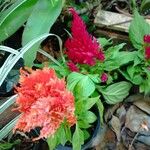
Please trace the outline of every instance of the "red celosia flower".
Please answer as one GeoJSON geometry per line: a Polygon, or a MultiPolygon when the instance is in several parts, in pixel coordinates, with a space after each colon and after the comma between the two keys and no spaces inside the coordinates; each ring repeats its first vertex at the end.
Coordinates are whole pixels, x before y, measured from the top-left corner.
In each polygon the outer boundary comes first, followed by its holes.
{"type": "Polygon", "coordinates": [[[150,35],[146,35],[144,36],[145,48],[145,57],[148,61],[150,58],[150,35]]]}
{"type": "Polygon", "coordinates": [[[146,47],[145,50],[145,57],[148,61],[150,58],[150,46],[148,47],[146,47]]]}
{"type": "Polygon", "coordinates": [[[105,73],[104,72],[101,76],[101,82],[106,82],[108,79],[108,75],[105,73]]]}
{"type": "Polygon", "coordinates": [[[65,81],[63,79],[59,79],[56,75],[54,70],[52,69],[45,68],[42,70],[35,70],[37,71],[32,70],[31,73],[25,72],[27,71],[22,71],[21,74],[19,84],[20,82],[20,86],[16,88],[16,89],[18,93],[18,97],[16,101],[18,107],[17,109],[22,113],[16,125],[14,130],[18,129],[24,131],[24,132],[28,132],[36,127],[40,127],[41,128],[40,135],[36,140],[44,137],[46,138],[49,136],[53,135],[60,126],[60,124],[64,121],[65,117],[67,121],[70,126],[71,126],[76,123],[76,118],[74,113],[75,109],[74,104],[74,97],[72,93],[66,89],[65,81]]]}
{"type": "Polygon", "coordinates": [[[71,29],[72,37],[71,37],[65,42],[66,52],[66,53],[71,61],[76,64],[77,63],[82,64],[86,64],[91,65],[91,66],[95,64],[96,59],[99,59],[100,61],[104,61],[104,54],[100,46],[94,37],[93,37],[87,32],[86,27],[86,26],[83,21],[78,15],[74,9],[72,8],[71,7],[70,11],[73,16],[73,20],[71,25],[71,29]]]}
{"type": "Polygon", "coordinates": [[[150,35],[144,35],[144,42],[146,43],[150,43],[150,35]]]}
{"type": "Polygon", "coordinates": [[[72,72],[79,72],[79,68],[72,62],[68,62],[67,64],[69,68],[72,72]]]}

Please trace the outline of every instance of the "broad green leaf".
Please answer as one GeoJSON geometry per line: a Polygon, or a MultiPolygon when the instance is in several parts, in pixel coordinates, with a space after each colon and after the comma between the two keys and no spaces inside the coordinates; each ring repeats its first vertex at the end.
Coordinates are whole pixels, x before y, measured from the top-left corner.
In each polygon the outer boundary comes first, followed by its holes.
{"type": "Polygon", "coordinates": [[[31,12],[33,8],[33,7],[37,1],[38,0],[17,0],[15,3],[3,12],[2,13],[0,17],[0,42],[6,39],[14,33],[25,23],[31,12]]]}
{"type": "Polygon", "coordinates": [[[71,143],[71,130],[69,125],[65,125],[65,127],[64,127],[67,141],[70,141],[71,143]]]}
{"type": "Polygon", "coordinates": [[[95,90],[95,85],[93,81],[87,76],[85,74],[84,78],[83,78],[79,81],[75,87],[75,91],[78,97],[89,97],[95,90]]]}
{"type": "Polygon", "coordinates": [[[91,80],[95,83],[100,83],[100,78],[99,74],[90,74],[87,76],[89,76],[91,80]]]}
{"type": "Polygon", "coordinates": [[[78,100],[75,104],[75,112],[77,115],[80,114],[86,110],[84,106],[85,106],[86,100],[82,99],[78,100]]]}
{"type": "Polygon", "coordinates": [[[67,141],[66,135],[64,127],[64,125],[60,125],[62,126],[58,129],[57,134],[57,138],[59,142],[63,145],[65,145],[65,144],[67,141]]]}
{"type": "Polygon", "coordinates": [[[143,81],[143,79],[141,75],[142,74],[136,74],[136,76],[135,74],[131,80],[132,83],[136,85],[140,85],[143,81]]]}
{"type": "Polygon", "coordinates": [[[128,71],[123,71],[119,69],[119,72],[128,80],[132,82],[130,77],[128,73],[126,72],[128,71]]]}
{"type": "Polygon", "coordinates": [[[67,86],[69,90],[73,91],[75,86],[76,86],[76,84],[85,76],[81,74],[76,72],[73,72],[69,74],[67,78],[67,86]]]}
{"type": "Polygon", "coordinates": [[[133,51],[133,52],[122,51],[121,53],[120,51],[116,57],[116,60],[117,58],[120,65],[121,66],[128,63],[132,61],[134,61],[135,57],[137,54],[138,53],[133,51]]]}
{"type": "Polygon", "coordinates": [[[27,21],[24,32],[23,31],[22,44],[23,46],[38,36],[45,33],[49,33],[51,26],[53,25],[57,18],[59,16],[62,9],[63,4],[63,0],[54,1],[54,2],[53,6],[50,0],[38,0],[38,1],[34,7],[32,12],[30,16],[27,21]]]}
{"type": "Polygon", "coordinates": [[[119,70],[124,77],[131,82],[136,85],[140,85],[143,81],[143,77],[142,79],[141,73],[142,71],[140,67],[136,66],[135,67],[133,66],[128,66],[126,71],[125,69],[125,71],[119,70]]]}
{"type": "Polygon", "coordinates": [[[80,113],[78,117],[79,120],[83,120],[88,123],[94,123],[97,119],[96,115],[92,112],[90,111],[85,111],[84,112],[83,111],[81,115],[80,113]]]}
{"type": "Polygon", "coordinates": [[[104,62],[103,66],[106,71],[112,71],[112,70],[120,68],[121,66],[127,64],[132,61],[134,61],[135,58],[137,54],[137,52],[130,52],[124,51],[118,52],[120,51],[115,51],[114,54],[112,54],[110,58],[104,62]]]}
{"type": "MultiPolygon", "coordinates": [[[[63,0],[55,1],[53,5],[52,4],[50,1],[51,0],[39,0],[35,6],[30,17],[29,18],[26,25],[24,32],[23,31],[22,44],[23,46],[38,36],[43,34],[45,33],[49,33],[51,26],[53,25],[57,18],[59,16],[62,9],[63,2],[61,1],[63,0]]],[[[30,51],[26,52],[24,56],[25,62],[27,66],[31,66],[36,57],[36,53],[38,48],[40,44],[41,43],[37,43],[30,51]]]]}
{"type": "Polygon", "coordinates": [[[56,135],[54,135],[47,138],[47,140],[48,146],[50,150],[54,150],[54,149],[57,145],[58,139],[56,135]]]}
{"type": "Polygon", "coordinates": [[[97,120],[97,116],[92,112],[90,111],[86,111],[85,113],[84,120],[85,118],[88,123],[93,123],[97,120]]]}
{"type": "Polygon", "coordinates": [[[134,64],[134,66],[138,66],[136,65],[141,64],[144,59],[144,56],[142,52],[142,55],[140,50],[139,52],[138,50],[137,55],[135,55],[134,64]]]}
{"type": "Polygon", "coordinates": [[[111,71],[119,68],[120,66],[120,65],[117,59],[113,59],[111,60],[106,61],[108,60],[106,60],[103,65],[105,71],[111,71]]]}
{"type": "Polygon", "coordinates": [[[78,124],[76,124],[76,128],[74,133],[73,136],[72,142],[73,146],[73,150],[81,150],[81,145],[85,144],[84,143],[84,135],[83,131],[79,128],[78,124]]]}
{"type": "Polygon", "coordinates": [[[78,124],[80,128],[85,129],[87,129],[91,127],[91,125],[84,119],[80,120],[78,120],[78,124]]]}
{"type": "Polygon", "coordinates": [[[82,130],[84,134],[84,141],[88,139],[90,136],[89,132],[86,130],[82,130]]]}
{"type": "Polygon", "coordinates": [[[120,45],[113,46],[109,48],[105,51],[106,60],[107,60],[111,59],[116,58],[116,53],[117,55],[119,51],[124,47],[125,43],[121,43],[123,44],[118,44],[120,45]]]}
{"type": "Polygon", "coordinates": [[[93,107],[96,103],[98,100],[99,102],[99,96],[91,98],[89,98],[81,99],[76,102],[75,107],[75,111],[77,115],[79,115],[85,112],[86,111],[87,111],[93,107]]]}
{"type": "Polygon", "coordinates": [[[131,88],[131,84],[130,83],[125,81],[120,81],[122,82],[115,83],[111,85],[104,89],[101,88],[100,91],[105,99],[106,103],[111,104],[115,104],[120,102],[124,100],[124,98],[126,98],[128,96],[130,88],[131,88]]]}
{"type": "Polygon", "coordinates": [[[135,68],[134,67],[130,65],[130,66],[127,67],[127,72],[131,78],[132,79],[134,75],[135,71],[135,68]]]}
{"type": "Polygon", "coordinates": [[[150,26],[145,20],[142,16],[141,17],[137,11],[136,9],[134,12],[134,18],[131,23],[129,29],[129,36],[132,43],[135,48],[139,49],[143,49],[143,38],[145,34],[150,34],[150,26]]]}

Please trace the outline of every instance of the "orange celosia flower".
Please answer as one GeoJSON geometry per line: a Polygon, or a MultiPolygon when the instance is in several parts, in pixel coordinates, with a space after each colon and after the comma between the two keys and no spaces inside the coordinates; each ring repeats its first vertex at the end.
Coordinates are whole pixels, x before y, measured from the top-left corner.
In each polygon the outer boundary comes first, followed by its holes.
{"type": "Polygon", "coordinates": [[[65,117],[67,121],[70,126],[74,125],[76,122],[76,118],[74,113],[75,109],[74,104],[74,97],[72,93],[66,89],[66,85],[64,79],[59,79],[56,75],[54,70],[52,69],[45,68],[42,70],[35,70],[37,71],[32,70],[30,74],[26,71],[21,71],[20,82],[19,80],[20,86],[16,88],[18,95],[16,102],[18,106],[18,110],[22,113],[16,125],[14,130],[18,129],[24,131],[24,132],[28,132],[36,127],[40,127],[41,128],[40,135],[36,140],[44,137],[46,138],[49,136],[53,135],[60,126],[60,124],[64,121],[65,117]]]}

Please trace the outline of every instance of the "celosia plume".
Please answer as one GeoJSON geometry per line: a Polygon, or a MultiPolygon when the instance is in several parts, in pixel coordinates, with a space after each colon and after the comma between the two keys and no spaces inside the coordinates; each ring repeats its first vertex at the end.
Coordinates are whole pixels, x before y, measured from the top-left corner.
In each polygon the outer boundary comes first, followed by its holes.
{"type": "Polygon", "coordinates": [[[150,35],[145,35],[144,38],[144,43],[146,44],[145,47],[145,57],[148,61],[150,58],[150,35]]]}
{"type": "Polygon", "coordinates": [[[150,58],[150,46],[148,47],[146,47],[145,50],[145,57],[148,61],[150,58]]]}
{"type": "Polygon", "coordinates": [[[72,62],[68,62],[67,65],[72,72],[79,72],[79,68],[72,62]]]}
{"type": "Polygon", "coordinates": [[[71,37],[65,42],[66,52],[66,53],[68,57],[72,62],[76,64],[77,63],[82,64],[95,65],[96,58],[97,59],[101,60],[99,61],[104,61],[105,58],[101,48],[100,46],[94,37],[93,37],[87,32],[85,23],[83,21],[79,16],[76,11],[72,8],[71,7],[70,11],[73,16],[73,20],[71,26],[71,31],[72,37],[71,37]]]}
{"type": "Polygon", "coordinates": [[[144,41],[145,43],[149,43],[150,45],[150,35],[144,35],[144,41]]]}
{"type": "Polygon", "coordinates": [[[17,97],[16,103],[18,106],[18,110],[22,113],[16,125],[14,130],[20,130],[25,132],[29,132],[32,129],[39,127],[41,128],[40,132],[40,136],[35,140],[45,137],[46,138],[49,136],[53,135],[60,126],[62,122],[63,122],[65,118],[70,126],[71,126],[75,124],[76,122],[76,118],[74,113],[75,109],[74,102],[74,97],[72,93],[66,89],[66,84],[64,80],[57,77],[54,70],[52,69],[45,68],[42,70],[35,70],[37,71],[32,70],[31,73],[29,73],[25,71],[21,71],[20,82],[19,80],[20,86],[16,88],[18,95],[18,99],[17,97]]]}

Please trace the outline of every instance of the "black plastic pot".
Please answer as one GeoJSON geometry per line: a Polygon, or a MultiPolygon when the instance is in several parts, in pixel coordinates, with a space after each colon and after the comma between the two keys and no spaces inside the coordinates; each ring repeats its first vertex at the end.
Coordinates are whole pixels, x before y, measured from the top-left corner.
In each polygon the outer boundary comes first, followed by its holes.
{"type": "MultiPolygon", "coordinates": [[[[98,140],[100,135],[101,130],[100,121],[100,114],[99,113],[95,114],[97,115],[97,124],[94,126],[96,126],[92,136],[91,135],[91,140],[90,138],[88,142],[86,142],[83,146],[82,144],[81,150],[86,150],[91,148],[97,145],[98,144],[98,140]]],[[[55,150],[72,150],[72,147],[71,147],[60,145],[59,144],[55,150]]],[[[97,109],[96,111],[98,111],[97,109]]]]}

